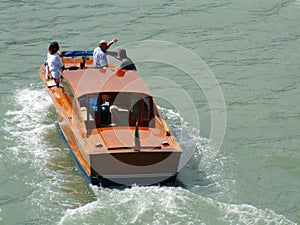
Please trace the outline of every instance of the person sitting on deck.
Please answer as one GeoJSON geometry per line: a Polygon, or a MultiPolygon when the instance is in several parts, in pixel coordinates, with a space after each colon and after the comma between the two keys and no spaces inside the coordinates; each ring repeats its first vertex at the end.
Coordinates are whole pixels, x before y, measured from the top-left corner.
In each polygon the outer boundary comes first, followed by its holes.
{"type": "Polygon", "coordinates": [[[111,42],[107,43],[105,40],[101,40],[98,47],[94,49],[93,56],[94,63],[94,67],[99,68],[104,68],[104,69],[108,68],[108,65],[107,58],[106,54],[105,54],[108,49],[112,44],[117,42],[119,40],[115,38],[111,42]]]}
{"type": "Polygon", "coordinates": [[[48,49],[47,60],[46,59],[47,66],[46,70],[50,69],[49,70],[51,77],[48,78],[53,78],[55,82],[57,87],[59,87],[59,83],[61,78],[61,73],[64,68],[64,65],[60,56],[58,53],[59,53],[59,46],[58,42],[54,41],[55,42],[51,42],[48,49]]]}
{"type": "Polygon", "coordinates": [[[121,48],[118,51],[118,59],[121,60],[121,64],[120,64],[119,68],[125,70],[132,70],[136,71],[137,70],[135,65],[131,59],[127,56],[126,51],[125,49],[121,48]]]}

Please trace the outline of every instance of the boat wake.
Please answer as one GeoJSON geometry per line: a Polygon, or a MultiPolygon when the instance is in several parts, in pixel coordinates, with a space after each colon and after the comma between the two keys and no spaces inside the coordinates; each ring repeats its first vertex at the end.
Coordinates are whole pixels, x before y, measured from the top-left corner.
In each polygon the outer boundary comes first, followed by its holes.
{"type": "Polygon", "coordinates": [[[51,99],[46,91],[28,88],[16,91],[16,95],[10,97],[7,101],[11,103],[10,109],[5,114],[3,122],[3,131],[6,148],[1,153],[1,160],[8,175],[5,178],[5,183],[13,195],[7,196],[6,203],[14,205],[14,209],[23,212],[25,207],[27,209],[25,217],[16,218],[16,223],[23,224],[33,224],[37,217],[40,224],[52,224],[62,212],[62,209],[77,207],[83,203],[89,202],[90,198],[86,197],[88,191],[88,187],[83,176],[78,171],[70,154],[54,123],[55,117],[51,99]]]}
{"type": "Polygon", "coordinates": [[[68,209],[65,214],[61,219],[59,225],[68,224],[83,224],[87,221],[91,224],[158,224],[156,225],[165,224],[267,224],[294,224],[284,217],[268,209],[258,209],[253,206],[245,204],[231,204],[223,203],[197,195],[185,189],[172,187],[134,187],[123,190],[94,188],[93,187],[97,200],[75,209],[68,209]]]}
{"type": "Polygon", "coordinates": [[[200,164],[204,165],[207,162],[203,162],[204,159],[211,159],[214,154],[213,145],[209,139],[200,135],[200,131],[194,128],[189,124],[177,113],[172,110],[160,107],[160,110],[164,118],[168,123],[172,131],[181,144],[183,151],[180,169],[178,176],[178,185],[188,189],[201,189],[201,193],[206,188],[211,194],[218,195],[222,194],[225,190],[229,191],[234,180],[231,178],[224,181],[224,173],[227,173],[227,178],[230,171],[229,165],[233,166],[235,163],[230,157],[221,152],[214,158],[212,162],[207,163],[208,166],[204,171],[200,169],[200,164]],[[224,165],[228,165],[225,169],[224,165]]]}
{"type": "Polygon", "coordinates": [[[181,169],[186,166],[190,159],[196,159],[198,162],[198,167],[200,167],[200,164],[206,164],[200,160],[203,158],[213,158],[214,153],[213,149],[213,145],[209,139],[200,135],[200,130],[193,127],[187,122],[184,119],[180,114],[170,109],[162,108],[164,107],[159,107],[160,112],[161,111],[163,118],[167,121],[170,126],[172,132],[176,138],[180,143],[183,149],[182,157],[179,168],[181,169]]]}
{"type": "Polygon", "coordinates": [[[222,154],[219,155],[205,172],[199,170],[198,166],[204,154],[208,154],[211,147],[209,140],[207,138],[201,137],[198,130],[194,129],[177,113],[171,110],[160,107],[163,116],[167,121],[177,139],[182,144],[184,151],[188,151],[186,156],[187,163],[179,173],[179,187],[161,187],[157,186],[147,187],[140,187],[136,186],[122,190],[114,189],[99,188],[91,186],[95,196],[95,200],[83,206],[73,209],[67,209],[59,224],[82,224],[88,221],[92,224],[158,224],[235,224],[294,224],[293,222],[269,209],[259,209],[251,205],[245,204],[234,204],[224,203],[214,199],[223,194],[231,191],[232,179],[224,179],[224,173],[227,173],[229,169],[224,168],[225,164],[234,164],[231,158],[222,154]],[[199,193],[206,193],[205,197],[199,193]]]}
{"type": "Polygon", "coordinates": [[[36,90],[25,89],[17,91],[18,94],[10,100],[14,103],[13,110],[8,110],[5,114],[6,118],[4,120],[4,131],[6,131],[5,139],[9,142],[14,144],[8,148],[16,156],[16,160],[27,161],[32,161],[32,159],[38,160],[43,159],[49,156],[49,151],[40,150],[46,147],[43,146],[41,141],[47,133],[49,129],[53,129],[54,125],[50,122],[49,117],[50,113],[48,109],[51,104],[51,99],[46,93],[36,90]]]}

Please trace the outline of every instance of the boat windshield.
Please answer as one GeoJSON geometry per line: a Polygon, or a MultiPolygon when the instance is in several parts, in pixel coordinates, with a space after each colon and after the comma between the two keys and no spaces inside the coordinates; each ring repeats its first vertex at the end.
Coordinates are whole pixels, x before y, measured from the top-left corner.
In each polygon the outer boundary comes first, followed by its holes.
{"type": "Polygon", "coordinates": [[[103,127],[120,126],[135,126],[137,121],[140,127],[154,127],[155,125],[153,121],[154,116],[158,116],[158,113],[153,101],[152,97],[144,94],[138,93],[133,93],[125,92],[119,93],[113,92],[111,93],[98,93],[81,96],[78,100],[83,117],[86,123],[88,129],[103,127]]]}

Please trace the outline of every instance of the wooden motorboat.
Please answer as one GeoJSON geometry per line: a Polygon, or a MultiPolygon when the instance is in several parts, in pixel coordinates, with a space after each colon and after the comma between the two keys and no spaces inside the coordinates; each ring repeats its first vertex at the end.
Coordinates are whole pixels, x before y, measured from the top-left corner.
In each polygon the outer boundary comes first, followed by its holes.
{"type": "Polygon", "coordinates": [[[63,61],[66,68],[63,72],[63,77],[60,88],[55,86],[54,81],[46,79],[45,65],[40,66],[40,76],[53,101],[56,111],[58,125],[79,167],[87,177],[90,183],[103,186],[124,185],[129,186],[133,185],[172,184],[175,180],[178,170],[182,150],[179,144],[171,133],[168,125],[161,115],[154,99],[145,82],[135,71],[121,70],[111,64],[108,69],[99,69],[93,67],[92,51],[68,51],[63,53],[63,61]]]}

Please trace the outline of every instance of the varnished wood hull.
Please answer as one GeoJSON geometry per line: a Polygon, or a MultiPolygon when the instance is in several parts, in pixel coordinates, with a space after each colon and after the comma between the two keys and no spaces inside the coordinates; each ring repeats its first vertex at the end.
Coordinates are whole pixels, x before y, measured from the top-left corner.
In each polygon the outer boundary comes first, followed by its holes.
{"type": "Polygon", "coordinates": [[[66,120],[58,121],[59,128],[67,144],[79,167],[87,178],[90,183],[100,186],[110,186],[123,185],[130,186],[134,184],[141,185],[149,185],[158,184],[169,185],[174,183],[177,175],[178,165],[180,159],[181,153],[180,151],[173,152],[169,151],[162,152],[153,150],[142,152],[129,151],[120,153],[109,152],[95,153],[90,154],[83,157],[84,145],[77,145],[84,140],[77,140],[72,131],[72,129],[67,125],[66,120]]]}
{"type": "MultiPolygon", "coordinates": [[[[157,128],[145,128],[141,129],[141,148],[137,150],[132,143],[135,131],[134,127],[111,128],[94,128],[89,132],[79,116],[77,116],[74,107],[75,102],[66,91],[65,88],[59,88],[47,84],[47,80],[45,77],[45,67],[41,65],[40,72],[41,78],[53,101],[56,110],[56,114],[59,127],[69,147],[71,152],[80,168],[88,179],[91,184],[103,186],[122,185],[130,186],[134,184],[140,185],[165,184],[169,184],[174,182],[177,174],[180,158],[182,151],[179,145],[176,141],[173,136],[162,134],[170,132],[165,130],[165,126],[160,120],[156,119],[157,128]],[[158,146],[157,141],[166,140],[171,144],[164,146],[160,142],[158,146]]],[[[73,66],[77,61],[71,62],[65,61],[66,66],[73,66]]],[[[86,63],[91,66],[91,61],[86,63]]]]}

